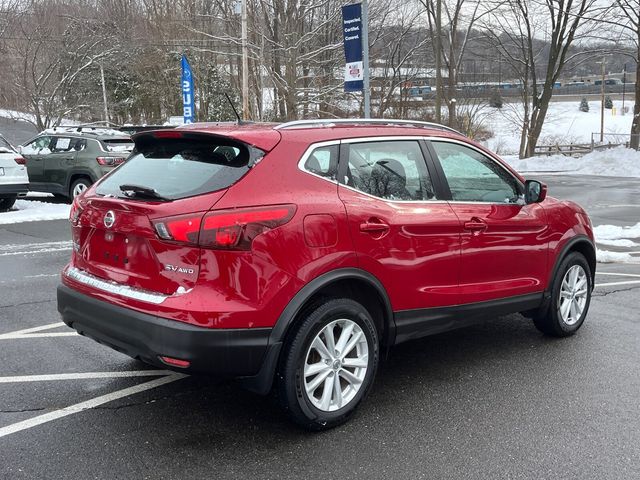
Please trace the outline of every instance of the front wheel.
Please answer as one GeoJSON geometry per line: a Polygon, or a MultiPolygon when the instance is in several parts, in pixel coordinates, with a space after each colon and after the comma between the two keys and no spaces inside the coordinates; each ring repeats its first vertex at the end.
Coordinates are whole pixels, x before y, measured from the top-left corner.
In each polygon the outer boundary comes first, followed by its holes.
{"type": "Polygon", "coordinates": [[[551,299],[548,308],[534,315],[534,324],[542,332],[550,336],[563,337],[573,335],[582,325],[586,317],[590,303],[592,289],[592,279],[591,270],[588,263],[583,255],[577,252],[572,252],[564,258],[559,267],[552,284],[551,299]]]}
{"type": "Polygon", "coordinates": [[[373,383],[379,359],[378,335],[370,314],[362,305],[350,299],[331,299],[308,311],[292,338],[285,346],[280,372],[279,396],[285,408],[296,423],[311,430],[329,429],[345,422],[365,397],[373,383]]]}

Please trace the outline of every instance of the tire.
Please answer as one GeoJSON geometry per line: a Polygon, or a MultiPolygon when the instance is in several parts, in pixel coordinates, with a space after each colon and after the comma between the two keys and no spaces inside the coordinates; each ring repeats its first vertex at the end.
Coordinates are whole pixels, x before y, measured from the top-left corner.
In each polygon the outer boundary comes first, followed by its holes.
{"type": "Polygon", "coordinates": [[[83,177],[74,181],[70,187],[69,196],[71,200],[82,193],[92,185],[92,182],[88,179],[83,177]]]}
{"type": "Polygon", "coordinates": [[[589,308],[592,290],[592,279],[590,267],[584,256],[578,252],[572,252],[563,259],[552,282],[551,299],[547,308],[533,315],[533,320],[536,328],[546,335],[557,337],[565,337],[575,334],[584,322],[589,308]]]}
{"type": "Polygon", "coordinates": [[[347,421],[367,395],[373,383],[379,360],[379,349],[378,334],[370,314],[362,305],[350,299],[329,299],[307,310],[303,315],[302,321],[285,345],[280,364],[278,379],[278,395],[281,403],[294,422],[307,429],[317,431],[333,428],[347,421]],[[335,346],[355,344],[346,354],[336,355],[337,347],[330,357],[326,349],[322,355],[316,346],[331,344],[327,334],[333,331],[335,346]],[[325,391],[332,397],[326,403],[325,391]],[[342,339],[343,333],[349,336],[342,339]],[[328,385],[331,389],[325,390],[328,385]]]}
{"type": "Polygon", "coordinates": [[[0,212],[5,212],[12,208],[15,203],[17,199],[17,197],[9,197],[5,198],[0,198],[0,212]]]}

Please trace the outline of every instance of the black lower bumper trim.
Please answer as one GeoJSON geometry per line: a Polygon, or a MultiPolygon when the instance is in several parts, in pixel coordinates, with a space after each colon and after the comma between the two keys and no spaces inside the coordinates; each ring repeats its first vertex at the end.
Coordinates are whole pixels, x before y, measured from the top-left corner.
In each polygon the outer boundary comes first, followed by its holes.
{"type": "Polygon", "coordinates": [[[190,368],[173,368],[182,372],[197,372],[226,377],[243,377],[256,375],[260,369],[267,349],[271,328],[239,329],[217,329],[203,328],[180,322],[138,312],[89,297],[61,284],[57,289],[58,309],[64,322],[79,333],[128,355],[163,368],[172,368],[159,360],[158,356],[166,356],[190,361],[190,368]]]}
{"type": "Polygon", "coordinates": [[[9,184],[7,185],[0,185],[0,197],[15,196],[29,192],[29,184],[9,184]]]}

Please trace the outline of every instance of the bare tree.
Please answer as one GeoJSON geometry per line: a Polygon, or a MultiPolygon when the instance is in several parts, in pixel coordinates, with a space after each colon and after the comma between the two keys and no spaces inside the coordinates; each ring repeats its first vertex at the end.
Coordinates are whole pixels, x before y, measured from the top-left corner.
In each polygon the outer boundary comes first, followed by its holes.
{"type": "Polygon", "coordinates": [[[438,60],[442,60],[447,72],[446,89],[440,85],[436,86],[436,97],[445,101],[448,111],[448,124],[456,129],[458,121],[456,111],[457,99],[458,77],[467,48],[477,22],[483,17],[492,12],[496,5],[478,0],[420,0],[426,10],[431,42],[434,47],[434,56],[436,60],[436,76],[441,74],[438,60]],[[444,11],[444,17],[439,11],[444,11]]]}
{"type": "Polygon", "coordinates": [[[617,18],[625,18],[624,22],[615,22],[615,25],[619,25],[627,35],[628,38],[635,48],[636,77],[635,88],[635,100],[631,130],[631,141],[630,146],[637,150],[640,146],[640,0],[615,0],[617,18]]]}
{"type": "Polygon", "coordinates": [[[510,63],[521,82],[524,110],[520,151],[520,157],[532,156],[540,136],[554,88],[566,64],[579,55],[584,55],[583,51],[571,54],[571,48],[579,35],[581,27],[585,24],[587,15],[593,11],[597,0],[507,0],[490,16],[494,22],[485,24],[485,30],[503,56],[510,63]],[[538,41],[542,35],[550,40],[542,44],[538,41]]]}

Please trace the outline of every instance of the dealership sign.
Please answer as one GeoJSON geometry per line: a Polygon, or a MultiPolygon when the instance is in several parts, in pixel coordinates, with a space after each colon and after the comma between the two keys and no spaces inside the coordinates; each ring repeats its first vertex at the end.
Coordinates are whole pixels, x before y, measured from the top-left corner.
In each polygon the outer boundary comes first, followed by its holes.
{"type": "Polygon", "coordinates": [[[343,19],[343,26],[345,57],[346,62],[344,74],[345,80],[345,91],[349,92],[354,91],[362,91],[364,75],[362,41],[362,5],[359,3],[342,7],[343,19]]]}
{"type": "Polygon", "coordinates": [[[183,110],[183,118],[184,124],[189,124],[194,122],[194,89],[192,73],[190,65],[185,55],[182,55],[182,88],[183,110]]]}

